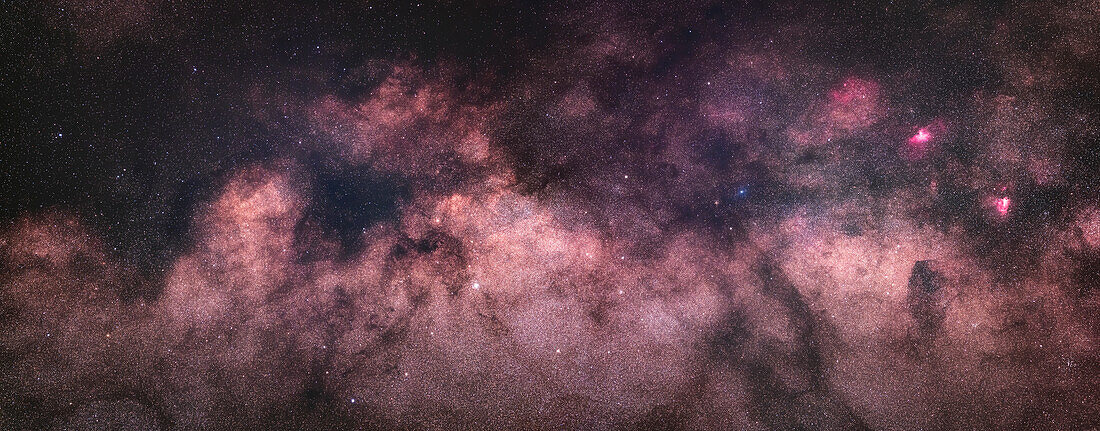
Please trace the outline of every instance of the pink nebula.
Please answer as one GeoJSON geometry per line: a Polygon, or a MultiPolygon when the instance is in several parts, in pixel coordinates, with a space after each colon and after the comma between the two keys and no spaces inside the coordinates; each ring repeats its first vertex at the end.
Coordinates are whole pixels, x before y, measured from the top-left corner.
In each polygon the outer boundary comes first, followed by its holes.
{"type": "Polygon", "coordinates": [[[876,99],[879,92],[879,86],[876,82],[854,77],[849,77],[838,87],[831,90],[830,95],[833,103],[840,104],[863,103],[863,101],[876,99]]]}
{"type": "Polygon", "coordinates": [[[908,139],[905,148],[908,157],[912,160],[923,159],[932,149],[934,143],[940,140],[946,131],[946,126],[942,120],[936,119],[928,125],[921,127],[908,139]]]}
{"type": "Polygon", "coordinates": [[[995,203],[995,207],[998,213],[1003,216],[1008,213],[1011,202],[1010,197],[1002,197],[997,199],[995,203]]]}
{"type": "Polygon", "coordinates": [[[933,137],[932,133],[926,128],[920,128],[918,132],[909,139],[909,143],[912,144],[922,146],[926,143],[930,141],[933,137]]]}

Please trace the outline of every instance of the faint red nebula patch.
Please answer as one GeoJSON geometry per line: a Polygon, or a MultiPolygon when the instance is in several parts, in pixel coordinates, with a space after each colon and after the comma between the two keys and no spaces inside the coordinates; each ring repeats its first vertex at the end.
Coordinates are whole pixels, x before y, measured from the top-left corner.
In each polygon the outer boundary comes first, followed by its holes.
{"type": "Polygon", "coordinates": [[[883,116],[885,109],[880,92],[880,86],[877,82],[857,77],[849,77],[829,90],[827,100],[807,111],[799,123],[790,132],[791,138],[801,146],[811,146],[824,145],[835,139],[845,137],[865,129],[876,123],[883,116]]]}
{"type": "Polygon", "coordinates": [[[882,114],[882,101],[880,97],[880,85],[874,81],[853,77],[847,79],[839,86],[830,91],[830,103],[828,109],[828,123],[833,127],[845,130],[856,130],[871,126],[882,114]]]}
{"type": "Polygon", "coordinates": [[[856,77],[849,77],[836,87],[829,91],[831,102],[839,106],[855,104],[862,104],[868,101],[872,101],[878,96],[879,86],[876,82],[856,77]]]}

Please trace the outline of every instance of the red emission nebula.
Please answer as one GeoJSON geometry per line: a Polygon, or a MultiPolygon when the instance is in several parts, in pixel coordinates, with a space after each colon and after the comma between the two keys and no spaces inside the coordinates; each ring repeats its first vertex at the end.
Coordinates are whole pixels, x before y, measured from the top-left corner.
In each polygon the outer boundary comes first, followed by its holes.
{"type": "Polygon", "coordinates": [[[422,430],[496,429],[547,430],[1080,430],[1100,428],[1100,58],[1100,2],[821,4],[691,1],[563,3],[341,1],[322,4],[134,0],[44,0],[0,5],[0,40],[12,59],[0,77],[0,430],[422,430]]]}

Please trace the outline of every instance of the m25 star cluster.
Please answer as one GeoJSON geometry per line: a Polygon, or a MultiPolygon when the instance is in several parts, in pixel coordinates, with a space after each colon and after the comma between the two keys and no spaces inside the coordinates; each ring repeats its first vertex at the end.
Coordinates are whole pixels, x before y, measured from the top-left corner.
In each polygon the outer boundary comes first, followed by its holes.
{"type": "Polygon", "coordinates": [[[796,2],[398,2],[355,0],[319,4],[144,0],[44,0],[0,5],[0,38],[7,60],[0,80],[0,429],[113,430],[272,429],[576,429],[605,430],[1090,429],[1100,427],[1100,68],[1100,1],[802,3],[796,2]]]}

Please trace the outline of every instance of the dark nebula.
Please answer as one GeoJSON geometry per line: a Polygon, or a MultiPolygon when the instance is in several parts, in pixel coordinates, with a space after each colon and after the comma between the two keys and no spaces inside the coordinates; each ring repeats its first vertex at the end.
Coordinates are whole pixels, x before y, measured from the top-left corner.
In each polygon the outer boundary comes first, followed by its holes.
{"type": "Polygon", "coordinates": [[[1100,2],[862,2],[834,4],[787,2],[577,2],[559,3],[346,1],[325,3],[134,0],[2,1],[0,12],[0,315],[0,430],[478,429],[869,430],[994,429],[1079,430],[1100,428],[1100,107],[1100,2]]]}

